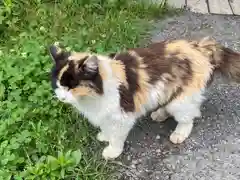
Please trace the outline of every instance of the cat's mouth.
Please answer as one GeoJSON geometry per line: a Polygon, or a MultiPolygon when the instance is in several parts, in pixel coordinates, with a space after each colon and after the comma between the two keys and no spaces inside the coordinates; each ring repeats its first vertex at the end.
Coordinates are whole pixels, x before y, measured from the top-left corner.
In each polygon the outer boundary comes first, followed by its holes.
{"type": "Polygon", "coordinates": [[[75,99],[71,92],[69,91],[63,90],[65,89],[58,88],[56,89],[55,90],[55,94],[54,96],[59,100],[62,102],[67,103],[72,103],[76,100],[75,99]]]}
{"type": "Polygon", "coordinates": [[[55,94],[54,97],[55,98],[64,103],[67,103],[67,99],[63,97],[59,97],[59,96],[55,94]]]}

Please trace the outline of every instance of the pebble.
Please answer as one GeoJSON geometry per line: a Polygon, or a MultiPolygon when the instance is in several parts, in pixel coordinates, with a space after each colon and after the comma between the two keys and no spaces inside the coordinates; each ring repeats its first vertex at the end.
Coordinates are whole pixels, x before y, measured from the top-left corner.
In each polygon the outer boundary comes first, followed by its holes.
{"type": "Polygon", "coordinates": [[[133,160],[132,163],[133,164],[135,165],[138,164],[138,160],[133,160]]]}
{"type": "Polygon", "coordinates": [[[159,134],[158,136],[157,134],[156,139],[159,140],[160,138],[159,134]]]}
{"type": "Polygon", "coordinates": [[[159,149],[157,149],[156,152],[159,153],[162,151],[159,149]]]}
{"type": "Polygon", "coordinates": [[[136,166],[137,165],[132,164],[131,167],[132,168],[134,168],[135,170],[136,166]]]}
{"type": "Polygon", "coordinates": [[[131,160],[131,156],[129,154],[127,157],[128,162],[129,161],[131,160]]]}

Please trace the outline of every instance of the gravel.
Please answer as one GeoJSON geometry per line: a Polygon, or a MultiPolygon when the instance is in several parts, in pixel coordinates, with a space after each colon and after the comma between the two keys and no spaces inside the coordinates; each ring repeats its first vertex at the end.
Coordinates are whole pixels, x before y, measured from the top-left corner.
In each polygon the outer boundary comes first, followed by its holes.
{"type": "MultiPolygon", "coordinates": [[[[240,180],[240,102],[239,98],[240,92],[240,86],[232,84],[225,84],[218,76],[206,94],[208,98],[202,106],[202,118],[196,119],[194,128],[190,137],[183,143],[179,145],[172,144],[169,140],[169,135],[176,125],[176,123],[172,118],[163,123],[152,122],[147,116],[139,122],[131,132],[126,143],[125,151],[120,160],[122,164],[116,179],[121,180],[212,180],[240,180]]],[[[184,39],[200,38],[206,36],[211,36],[221,43],[226,46],[240,51],[240,16],[206,15],[197,14],[189,12],[186,12],[179,16],[173,17],[157,22],[155,28],[151,33],[153,42],[166,39],[186,38],[184,39]]]]}

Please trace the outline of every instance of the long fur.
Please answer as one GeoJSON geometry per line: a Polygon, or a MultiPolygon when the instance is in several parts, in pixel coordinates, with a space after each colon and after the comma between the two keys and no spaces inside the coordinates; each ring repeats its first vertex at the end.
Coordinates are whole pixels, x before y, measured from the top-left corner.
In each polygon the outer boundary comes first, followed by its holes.
{"type": "Polygon", "coordinates": [[[80,113],[86,116],[93,125],[101,129],[100,133],[96,136],[99,141],[106,141],[110,143],[103,151],[103,156],[105,159],[118,157],[122,153],[125,141],[129,132],[138,118],[150,111],[157,110],[151,113],[152,120],[163,121],[169,116],[173,116],[178,123],[177,127],[171,135],[170,140],[174,143],[181,143],[190,135],[193,125],[194,118],[201,116],[200,107],[204,99],[204,92],[211,82],[214,73],[218,71],[236,82],[240,82],[240,54],[222,46],[212,39],[208,38],[204,38],[198,41],[177,40],[171,41],[165,41],[152,44],[145,48],[135,48],[122,52],[112,53],[108,55],[74,52],[67,52],[59,46],[54,45],[50,47],[50,53],[54,62],[54,66],[52,72],[52,82],[53,88],[59,100],[72,105],[79,110],[80,113]]]}

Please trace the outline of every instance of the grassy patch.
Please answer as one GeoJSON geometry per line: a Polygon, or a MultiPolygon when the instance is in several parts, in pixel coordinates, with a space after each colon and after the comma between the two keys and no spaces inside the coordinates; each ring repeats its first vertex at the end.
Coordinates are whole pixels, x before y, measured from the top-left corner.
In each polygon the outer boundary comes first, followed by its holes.
{"type": "Polygon", "coordinates": [[[95,130],[81,117],[69,107],[58,102],[53,96],[49,79],[49,72],[52,65],[46,47],[55,41],[60,41],[77,51],[109,52],[136,46],[149,25],[148,21],[154,18],[163,16],[167,11],[166,5],[144,5],[137,1],[125,0],[30,0],[3,0],[0,4],[0,116],[0,178],[5,180],[13,178],[18,179],[70,179],[93,180],[108,179],[114,168],[101,159],[99,148],[99,144],[95,139],[95,130]]]}

